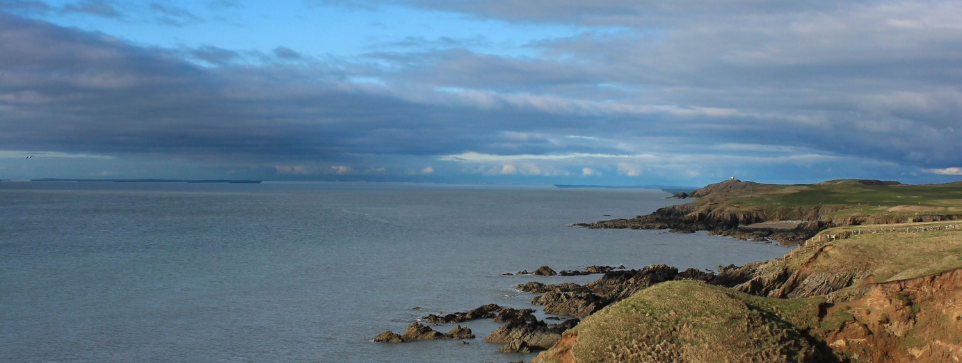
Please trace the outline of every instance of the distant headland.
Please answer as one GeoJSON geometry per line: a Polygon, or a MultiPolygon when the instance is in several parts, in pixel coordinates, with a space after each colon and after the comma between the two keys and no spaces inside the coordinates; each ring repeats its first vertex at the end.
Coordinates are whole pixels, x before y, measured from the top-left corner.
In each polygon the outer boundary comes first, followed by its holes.
{"type": "Polygon", "coordinates": [[[677,193],[669,198],[693,200],[691,202],[662,208],[648,215],[627,219],[615,219],[575,225],[595,229],[669,229],[673,232],[691,233],[701,231],[748,240],[763,241],[774,240],[783,244],[798,245],[825,229],[853,225],[928,222],[962,219],[962,182],[926,185],[907,185],[892,181],[864,180],[834,180],[813,184],[779,185],[758,183],[733,179],[709,185],[687,193],[677,193]]]}
{"type": "Polygon", "coordinates": [[[223,179],[205,180],[168,179],[67,179],[45,178],[39,179],[32,179],[29,181],[38,182],[111,182],[134,183],[217,183],[240,184],[255,184],[263,182],[259,180],[227,180],[223,179]]]}

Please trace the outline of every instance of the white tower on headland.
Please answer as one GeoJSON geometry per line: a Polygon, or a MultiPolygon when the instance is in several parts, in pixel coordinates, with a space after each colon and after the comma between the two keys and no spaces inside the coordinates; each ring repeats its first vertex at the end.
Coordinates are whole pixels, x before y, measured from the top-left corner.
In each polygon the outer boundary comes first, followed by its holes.
{"type": "Polygon", "coordinates": [[[735,180],[734,176],[731,176],[731,180],[734,181],[735,180]]]}

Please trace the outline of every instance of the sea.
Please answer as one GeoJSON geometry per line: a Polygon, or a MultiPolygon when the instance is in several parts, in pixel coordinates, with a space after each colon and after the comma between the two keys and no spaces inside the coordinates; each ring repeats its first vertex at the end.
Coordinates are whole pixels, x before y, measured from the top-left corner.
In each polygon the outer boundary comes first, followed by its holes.
{"type": "MultiPolygon", "coordinates": [[[[719,265],[740,264],[777,257],[790,251],[789,247],[706,235],[634,230],[592,230],[570,226],[574,223],[633,217],[682,201],[665,199],[669,194],[660,190],[501,185],[457,185],[350,182],[223,184],[87,182],[0,182],[0,362],[529,362],[535,355],[497,353],[498,346],[482,339],[501,324],[485,320],[462,323],[477,335],[464,346],[457,341],[421,341],[409,343],[374,343],[373,338],[387,329],[399,333],[426,314],[465,311],[490,303],[526,309],[534,295],[518,291],[514,286],[531,281],[588,283],[601,275],[569,277],[503,276],[547,265],[558,271],[597,265],[624,266],[630,269],[655,264],[717,270],[719,265]]],[[[440,325],[433,328],[446,333],[454,325],[440,325]]]]}

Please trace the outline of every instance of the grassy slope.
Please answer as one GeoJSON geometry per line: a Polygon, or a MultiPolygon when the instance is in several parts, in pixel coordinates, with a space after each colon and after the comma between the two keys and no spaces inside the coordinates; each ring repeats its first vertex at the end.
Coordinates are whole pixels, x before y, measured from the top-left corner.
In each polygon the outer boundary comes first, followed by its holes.
{"type": "Polygon", "coordinates": [[[811,326],[817,322],[818,304],[825,299],[781,300],[760,298],[719,287],[694,282],[674,281],[655,285],[589,317],[574,329],[580,339],[572,351],[577,362],[650,362],[689,361],[720,362],[728,361],[761,362],[798,361],[815,353],[803,336],[798,327],[811,326]]]}
{"type": "Polygon", "coordinates": [[[962,267],[962,230],[950,230],[919,232],[901,232],[903,228],[912,229],[920,227],[955,226],[962,224],[960,221],[946,222],[919,223],[876,226],[851,226],[835,228],[824,231],[822,235],[843,233],[847,231],[882,232],[886,233],[854,235],[848,238],[824,243],[812,243],[794,253],[791,258],[784,259],[787,264],[799,264],[806,260],[816,272],[838,272],[847,271],[858,272],[871,278],[864,281],[877,283],[914,278],[938,273],[962,267]]]}
{"type": "Polygon", "coordinates": [[[958,183],[930,185],[873,186],[853,184],[775,185],[761,185],[739,192],[720,194],[713,194],[694,201],[699,206],[711,205],[712,209],[735,213],[755,211],[766,211],[770,215],[782,215],[784,219],[796,218],[801,219],[805,212],[817,206],[834,211],[825,216],[832,217],[867,216],[888,217],[902,219],[919,215],[962,215],[962,186],[958,183]]]}
{"type": "MultiPolygon", "coordinates": [[[[819,317],[819,306],[826,301],[825,297],[798,299],[767,298],[744,294],[733,290],[694,282],[667,282],[646,289],[587,318],[571,332],[577,333],[577,343],[570,350],[577,362],[658,362],[677,361],[700,362],[752,362],[802,361],[817,355],[814,346],[820,345],[824,354],[828,336],[834,341],[841,336],[840,329],[863,325],[881,327],[873,336],[884,336],[889,317],[880,323],[878,315],[871,316],[872,307],[862,300],[839,304],[819,317]]],[[[847,290],[856,299],[870,284],[915,278],[962,268],[962,229],[929,232],[864,234],[829,242],[811,243],[776,262],[794,270],[805,268],[815,272],[855,272],[864,278],[847,290]]],[[[924,348],[927,342],[942,340],[958,342],[962,335],[955,327],[960,319],[944,308],[945,299],[907,299],[910,306],[897,311],[911,315],[908,321],[914,321],[914,328],[904,336],[890,336],[895,353],[924,348]],[[950,321],[954,324],[949,330],[940,325],[950,321]]],[[[858,226],[838,228],[824,232],[829,234],[860,229],[864,232],[880,230],[888,226],[858,226]]],[[[851,359],[856,345],[834,348],[839,360],[851,359]]],[[[916,224],[911,226],[959,225],[957,221],[916,224]]],[[[550,351],[538,358],[548,362],[553,359],[550,351]]],[[[869,302],[876,305],[887,300],[874,297],[869,302]]],[[[837,358],[821,356],[818,360],[829,361],[837,358]]],[[[861,347],[866,352],[874,349],[861,347]]]]}

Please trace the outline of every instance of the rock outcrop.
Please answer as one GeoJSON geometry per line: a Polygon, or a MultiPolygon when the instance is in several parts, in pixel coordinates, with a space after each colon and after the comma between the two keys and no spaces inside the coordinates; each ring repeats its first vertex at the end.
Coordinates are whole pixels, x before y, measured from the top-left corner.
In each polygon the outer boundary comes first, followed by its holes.
{"type": "Polygon", "coordinates": [[[501,327],[492,332],[485,340],[490,343],[499,344],[506,344],[498,351],[503,352],[521,353],[530,352],[533,350],[541,350],[548,349],[555,345],[561,338],[561,334],[566,330],[576,326],[580,320],[578,319],[572,319],[559,324],[548,325],[542,321],[526,322],[512,322],[501,327]]]}
{"type": "Polygon", "coordinates": [[[665,198],[668,199],[685,199],[689,197],[688,193],[682,192],[678,192],[669,197],[665,198]]]}
{"type": "Polygon", "coordinates": [[[391,331],[387,331],[378,335],[374,340],[376,342],[385,342],[392,343],[409,342],[419,340],[450,340],[471,339],[475,338],[470,329],[463,327],[459,325],[445,334],[434,330],[429,326],[418,323],[414,323],[406,328],[405,332],[402,336],[391,331]]]}
{"type": "Polygon", "coordinates": [[[557,275],[557,272],[549,267],[550,266],[541,266],[531,274],[541,276],[553,276],[557,275]]]}
{"type": "Polygon", "coordinates": [[[529,282],[524,284],[520,284],[515,287],[520,290],[531,293],[561,292],[571,292],[588,291],[587,287],[572,283],[552,284],[548,285],[538,282],[529,282]]]}
{"type": "MultiPolygon", "coordinates": [[[[544,305],[545,313],[577,317],[582,318],[612,303],[623,299],[640,290],[657,283],[674,279],[678,274],[677,268],[661,265],[652,265],[639,270],[615,271],[606,272],[600,279],[583,286],[573,284],[568,286],[529,284],[527,291],[546,291],[543,295],[533,298],[532,305],[544,305]]],[[[692,271],[686,271],[685,279],[698,279],[707,278],[710,274],[699,274],[692,271]]]]}
{"type": "Polygon", "coordinates": [[[375,342],[382,342],[397,343],[404,342],[401,335],[395,333],[391,331],[386,331],[380,334],[376,337],[374,339],[375,342]]]}
{"type": "Polygon", "coordinates": [[[504,308],[498,312],[498,315],[492,320],[495,322],[528,322],[537,321],[537,318],[532,314],[536,311],[533,309],[524,309],[504,308]]]}
{"type": "Polygon", "coordinates": [[[445,334],[445,338],[448,339],[460,340],[465,339],[473,339],[476,337],[469,328],[463,327],[459,325],[445,334]]]}
{"type": "Polygon", "coordinates": [[[601,274],[609,272],[615,270],[615,268],[610,266],[589,266],[582,270],[564,270],[558,273],[562,276],[574,276],[596,274],[601,274]]]}
{"type": "Polygon", "coordinates": [[[495,318],[500,311],[504,309],[504,308],[496,304],[487,304],[467,312],[460,312],[443,315],[430,314],[423,319],[430,323],[436,324],[447,323],[458,323],[471,320],[495,318]]]}

